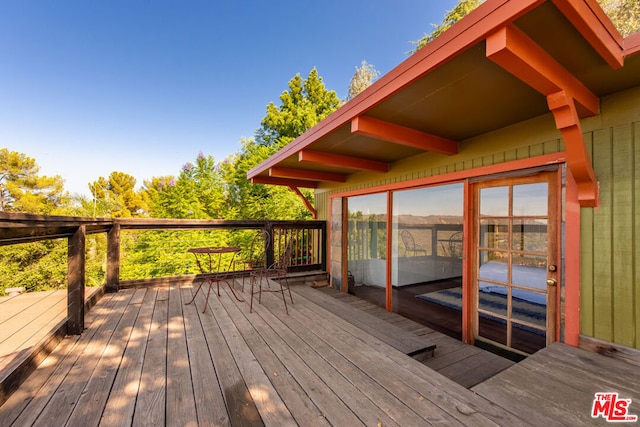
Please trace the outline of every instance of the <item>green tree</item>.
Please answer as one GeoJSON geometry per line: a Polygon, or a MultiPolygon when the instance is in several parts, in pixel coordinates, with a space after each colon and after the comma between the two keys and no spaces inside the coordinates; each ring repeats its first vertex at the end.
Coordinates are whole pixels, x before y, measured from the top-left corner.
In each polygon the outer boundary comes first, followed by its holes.
{"type": "Polygon", "coordinates": [[[121,172],[113,171],[107,179],[100,177],[94,182],[89,184],[89,188],[95,201],[100,204],[100,212],[108,211],[110,217],[116,218],[121,217],[145,216],[148,210],[148,204],[146,199],[146,195],[143,191],[139,192],[135,190],[136,179],[131,175],[121,172]]]}
{"type": "MultiPolygon", "coordinates": [[[[255,139],[243,139],[241,151],[228,157],[219,167],[226,185],[229,218],[240,219],[309,219],[310,214],[300,199],[286,187],[255,184],[250,183],[246,177],[247,172],[325,118],[339,107],[340,101],[335,91],[326,89],[322,79],[314,67],[305,80],[298,74],[291,79],[288,84],[289,89],[284,91],[280,97],[281,104],[277,106],[272,102],[266,106],[266,115],[261,122],[261,126],[256,132],[255,139]]],[[[312,193],[306,190],[302,190],[306,197],[312,201],[312,193]]]]}
{"type": "Polygon", "coordinates": [[[636,0],[598,0],[601,6],[621,34],[625,37],[637,32],[640,31],[640,1],[636,0]]]}
{"type": "Polygon", "coordinates": [[[412,43],[416,45],[414,50],[410,51],[410,53],[414,53],[432,41],[481,4],[485,0],[460,0],[458,4],[452,10],[447,12],[442,22],[438,25],[431,24],[434,28],[430,34],[425,34],[422,38],[412,43]]]}
{"type": "Polygon", "coordinates": [[[348,91],[347,101],[353,98],[372,84],[380,75],[379,71],[372,65],[363,60],[360,67],[357,67],[355,72],[351,79],[348,91]]]}
{"type": "Polygon", "coordinates": [[[6,148],[0,148],[0,211],[6,211],[23,212],[39,214],[52,214],[59,213],[69,202],[68,195],[64,190],[64,182],[60,176],[48,177],[39,175],[40,168],[34,159],[22,153],[11,151],[6,148]]]}
{"type": "Polygon", "coordinates": [[[195,163],[188,162],[183,166],[178,178],[170,177],[155,178],[145,182],[145,190],[151,202],[151,213],[153,217],[215,219],[222,219],[227,217],[226,185],[220,172],[220,165],[216,164],[213,157],[199,153],[195,163]]]}
{"type": "Polygon", "coordinates": [[[299,73],[288,82],[289,90],[285,90],[280,97],[281,105],[277,106],[272,102],[266,106],[266,115],[261,122],[262,128],[257,131],[256,142],[260,144],[271,145],[281,148],[315,125],[338,108],[340,101],[335,91],[327,90],[315,67],[310,72],[307,78],[303,80],[299,73]]]}

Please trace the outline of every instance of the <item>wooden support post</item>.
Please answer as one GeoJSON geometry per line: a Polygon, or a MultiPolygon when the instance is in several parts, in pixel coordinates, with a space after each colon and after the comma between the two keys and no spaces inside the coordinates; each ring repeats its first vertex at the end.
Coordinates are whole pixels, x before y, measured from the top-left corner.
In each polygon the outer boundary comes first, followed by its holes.
{"type": "Polygon", "coordinates": [[[120,255],[120,224],[114,224],[108,233],[107,238],[107,266],[105,292],[118,292],[119,288],[120,255]]]}
{"type": "Polygon", "coordinates": [[[82,333],[84,329],[84,309],[85,287],[85,226],[80,226],[72,236],[68,240],[68,308],[67,331],[68,335],[78,335],[82,333]]]}

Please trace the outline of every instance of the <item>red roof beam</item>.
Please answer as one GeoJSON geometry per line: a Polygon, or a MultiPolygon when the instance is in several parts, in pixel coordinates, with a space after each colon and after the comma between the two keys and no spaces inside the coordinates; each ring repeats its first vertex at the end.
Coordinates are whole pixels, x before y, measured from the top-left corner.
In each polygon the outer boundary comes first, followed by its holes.
{"type": "Polygon", "coordinates": [[[606,14],[595,0],[553,0],[554,4],[582,35],[606,62],[610,66],[614,69],[620,69],[624,64],[622,44],[623,46],[623,38],[606,14]]]}
{"type": "Polygon", "coordinates": [[[355,134],[369,137],[405,146],[416,148],[421,150],[435,152],[447,155],[453,155],[458,153],[458,142],[435,135],[429,134],[421,131],[365,116],[359,116],[351,120],[351,132],[355,134]]]}
{"type": "Polygon", "coordinates": [[[311,188],[318,188],[318,182],[316,181],[300,180],[290,179],[271,177],[260,176],[256,176],[251,178],[251,182],[254,184],[278,185],[290,187],[311,188]]]}
{"type": "Polygon", "coordinates": [[[390,169],[388,163],[384,162],[334,154],[308,150],[303,150],[298,153],[298,160],[313,163],[358,170],[385,173],[390,169]]]}
{"type": "Polygon", "coordinates": [[[317,171],[312,171],[278,167],[269,168],[269,174],[271,177],[288,178],[303,180],[322,181],[345,182],[346,180],[345,176],[341,174],[330,173],[317,171]]]}
{"type": "Polygon", "coordinates": [[[486,55],[489,59],[544,95],[548,96],[557,92],[564,91],[572,97],[592,115],[599,114],[599,99],[573,75],[552,58],[549,54],[514,26],[509,25],[504,27],[487,37],[486,44],[486,55]]]}

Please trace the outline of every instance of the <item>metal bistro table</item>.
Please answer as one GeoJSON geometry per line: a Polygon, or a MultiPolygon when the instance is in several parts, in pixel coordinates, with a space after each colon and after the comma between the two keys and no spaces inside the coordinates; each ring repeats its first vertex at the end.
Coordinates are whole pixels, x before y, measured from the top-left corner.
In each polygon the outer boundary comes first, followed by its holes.
{"type": "Polygon", "coordinates": [[[238,296],[234,290],[232,284],[227,280],[236,255],[241,249],[237,247],[201,247],[188,249],[188,252],[194,254],[198,268],[204,277],[194,294],[192,300],[186,303],[187,305],[192,303],[205,282],[209,284],[203,314],[208,304],[209,294],[214,283],[216,284],[218,297],[220,294],[220,282],[226,282],[235,298],[239,301],[244,302],[244,300],[238,296]],[[220,268],[224,254],[233,254],[227,267],[222,270],[220,268]]]}

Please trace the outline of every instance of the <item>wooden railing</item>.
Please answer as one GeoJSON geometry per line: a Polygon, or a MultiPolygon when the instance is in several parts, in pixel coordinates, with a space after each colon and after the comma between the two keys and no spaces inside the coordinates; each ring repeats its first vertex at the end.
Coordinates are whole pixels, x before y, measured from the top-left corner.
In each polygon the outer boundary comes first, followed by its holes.
{"type": "MultiPolygon", "coordinates": [[[[68,272],[67,276],[68,302],[67,334],[80,334],[84,328],[85,265],[87,250],[87,235],[101,233],[107,236],[105,292],[117,292],[121,286],[121,262],[124,257],[121,246],[121,236],[125,233],[132,233],[153,230],[159,231],[182,230],[207,230],[225,232],[229,239],[241,240],[237,234],[260,230],[266,230],[271,238],[265,253],[267,265],[271,265],[283,249],[283,242],[292,240],[292,255],[289,263],[291,271],[321,270],[326,272],[326,255],[327,251],[326,230],[326,221],[198,220],[158,219],[139,218],[109,219],[50,216],[0,212],[0,245],[9,245],[21,243],[63,238],[68,239],[68,272]]],[[[153,283],[158,277],[147,278],[139,277],[134,281],[153,283]]],[[[233,274],[241,275],[246,271],[236,270],[233,274]]],[[[182,240],[180,244],[191,244],[182,240]]]]}

